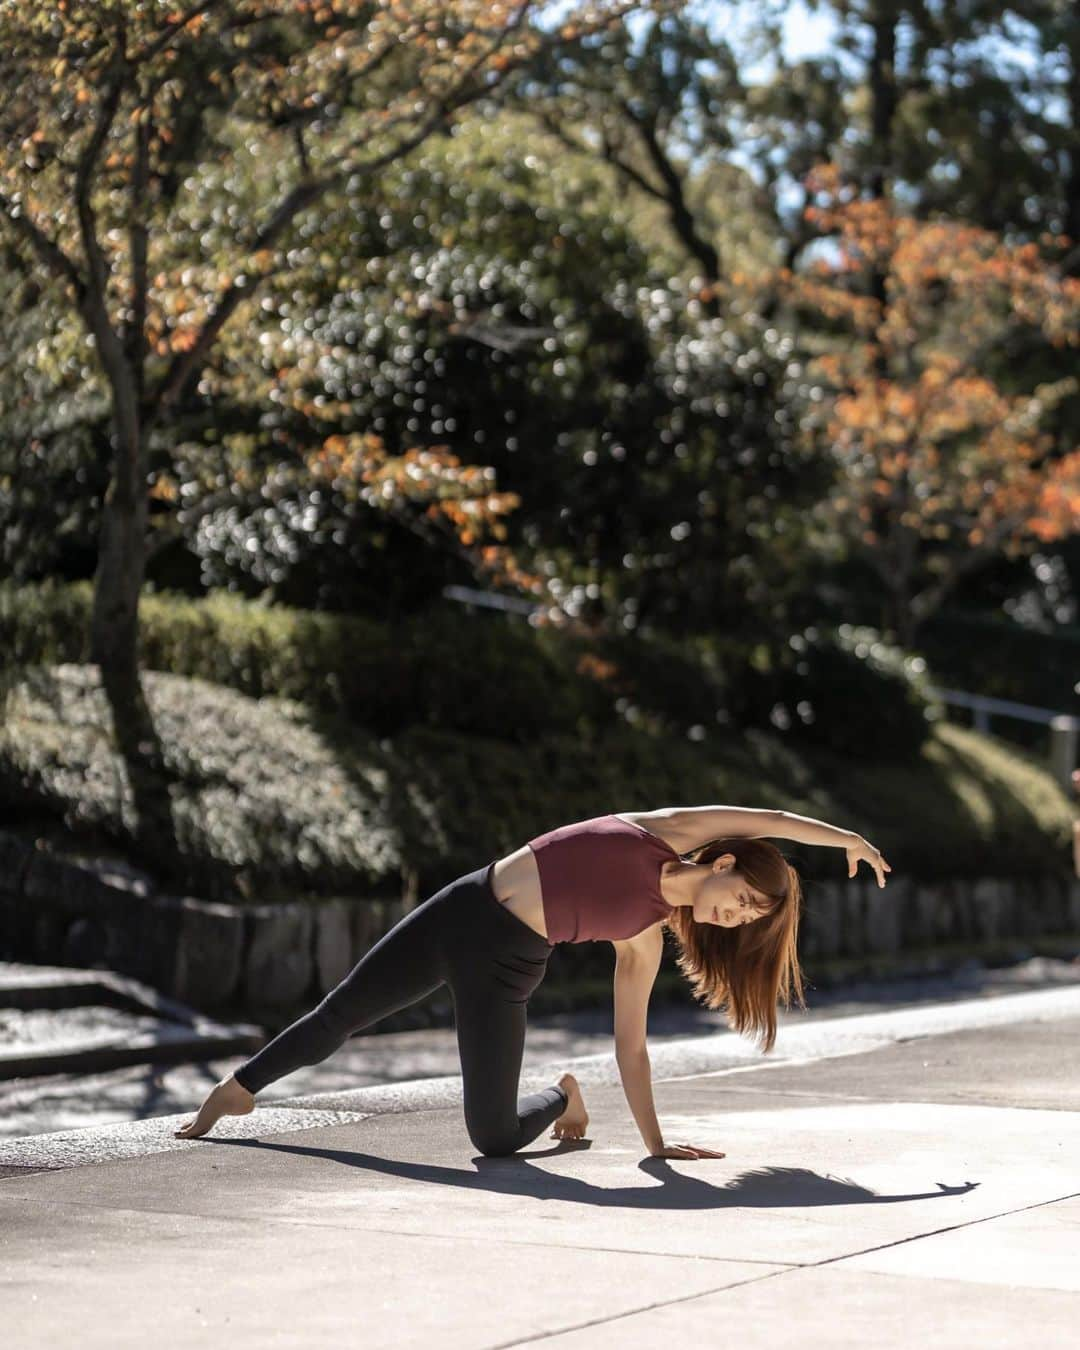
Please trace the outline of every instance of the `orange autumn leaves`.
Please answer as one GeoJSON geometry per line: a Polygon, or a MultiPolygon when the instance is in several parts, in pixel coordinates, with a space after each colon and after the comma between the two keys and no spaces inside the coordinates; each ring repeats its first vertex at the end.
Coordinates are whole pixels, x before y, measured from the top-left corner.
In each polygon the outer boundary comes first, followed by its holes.
{"type": "Polygon", "coordinates": [[[411,447],[397,454],[389,454],[381,437],[374,433],[334,434],[305,456],[308,469],[347,499],[352,496],[392,514],[413,510],[440,528],[449,530],[490,585],[516,587],[536,594],[543,590],[543,579],[524,570],[508,547],[490,540],[506,540],[507,530],[502,518],[521,504],[518,494],[494,491],[495,471],[489,466],[464,464],[446,445],[411,447]]]}
{"type": "Polygon", "coordinates": [[[1013,553],[1035,538],[1046,543],[1080,527],[1080,449],[1063,455],[1043,426],[1047,411],[1078,388],[1074,378],[1049,379],[1029,394],[999,385],[1010,345],[1073,348],[1080,337],[1080,280],[1063,274],[1046,256],[1069,241],[1011,244],[978,227],[951,221],[922,222],[900,214],[885,199],[862,200],[831,165],[809,176],[812,203],[806,212],[830,243],[808,275],[781,278],[786,295],[799,309],[847,330],[810,368],[833,391],[807,429],[826,446],[842,471],[842,483],[829,504],[831,524],[872,552],[881,572],[911,572],[911,532],[920,539],[927,572],[945,581],[950,567],[935,551],[1001,547],[1013,553]]]}

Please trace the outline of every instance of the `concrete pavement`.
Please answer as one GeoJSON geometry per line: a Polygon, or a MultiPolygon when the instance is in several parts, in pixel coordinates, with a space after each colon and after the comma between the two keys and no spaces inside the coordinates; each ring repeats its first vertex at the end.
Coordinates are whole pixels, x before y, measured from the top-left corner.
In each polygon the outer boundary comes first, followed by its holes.
{"type": "MultiPolygon", "coordinates": [[[[582,1060],[578,1068],[591,1118],[588,1139],[567,1145],[543,1136],[511,1159],[484,1159],[468,1143],[452,1078],[277,1102],[198,1142],[168,1139],[179,1117],[0,1143],[0,1327],[10,1350],[71,1343],[88,1346],[251,1344],[308,1347],[330,1337],[364,1346],[490,1348],[543,1342],[560,1347],[652,1347],[675,1338],[767,1348],[793,1339],[825,1347],[1073,1345],[1080,1315],[1080,987],[785,1027],[772,1057],[725,1034],[653,1052],[654,1096],[665,1136],[727,1151],[720,1160],[672,1161],[646,1158],[608,1057],[582,1060]],[[113,1152],[103,1142],[71,1138],[111,1132],[113,1152]]],[[[525,1089],[544,1079],[539,1068],[522,1079],[525,1089]]]]}
{"type": "MultiPolygon", "coordinates": [[[[0,1139],[76,1130],[124,1121],[140,1121],[187,1111],[238,1062],[236,1052],[179,1064],[149,1063],[91,1073],[65,1073],[0,1081],[0,1139]]],[[[970,1001],[1080,983],[1080,963],[1040,956],[1003,967],[986,967],[973,960],[947,971],[846,982],[831,988],[808,987],[808,1010],[778,1011],[782,1039],[788,1029],[825,1019],[846,1018],[863,1013],[970,1001]]],[[[460,1069],[454,1028],[435,1026],[352,1037],[326,1060],[288,1074],[260,1095],[260,1104],[372,1086],[455,1075],[460,1069]]],[[[614,1020],[609,1006],[537,1015],[530,1005],[524,1069],[557,1066],[589,1056],[603,1056],[610,1066],[614,1020]]],[[[649,1012],[649,1043],[655,1053],[671,1041],[714,1037],[725,1030],[723,1015],[692,1004],[669,1004],[654,995],[649,1012]]]]}

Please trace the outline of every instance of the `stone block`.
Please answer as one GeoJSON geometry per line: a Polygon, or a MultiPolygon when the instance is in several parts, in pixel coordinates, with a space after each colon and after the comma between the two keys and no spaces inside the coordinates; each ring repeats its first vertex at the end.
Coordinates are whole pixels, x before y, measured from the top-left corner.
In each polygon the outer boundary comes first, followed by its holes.
{"type": "Polygon", "coordinates": [[[5,831],[0,831],[0,887],[10,894],[18,895],[22,890],[27,870],[35,851],[31,843],[19,836],[5,831]]]}
{"type": "MultiPolygon", "coordinates": [[[[165,968],[169,971],[168,980],[173,979],[175,951],[170,951],[166,943],[175,940],[176,932],[175,924],[167,921],[164,934],[155,904],[158,897],[144,897],[102,886],[97,894],[97,904],[81,911],[82,917],[95,918],[101,922],[106,936],[105,962],[108,967],[124,974],[156,984],[158,979],[155,972],[165,968]]],[[[172,986],[161,983],[161,989],[172,986]]]]}
{"type": "Polygon", "coordinates": [[[864,955],[866,951],[866,893],[864,883],[857,876],[838,883],[840,911],[839,944],[840,955],[856,957],[864,955]]]}
{"type": "Polygon", "coordinates": [[[1047,931],[1047,908],[1046,895],[1042,885],[1042,879],[1030,876],[1022,876],[1014,879],[1013,886],[1015,897],[1014,904],[1017,922],[1016,931],[1024,937],[1039,937],[1047,931]]]}
{"type": "Polygon", "coordinates": [[[952,878],[948,884],[950,903],[950,937],[952,941],[970,941],[975,937],[976,928],[975,909],[976,905],[972,878],[952,878]]]}
{"type": "MultiPolygon", "coordinates": [[[[78,861],[36,850],[27,866],[23,887],[23,914],[20,920],[24,943],[34,960],[49,962],[72,960],[78,951],[92,949],[100,953],[95,961],[117,971],[159,983],[153,972],[153,947],[158,946],[156,930],[148,939],[147,914],[151,901],[144,878],[121,865],[100,860],[78,861]],[[85,920],[68,943],[74,920],[85,920]],[[104,934],[104,951],[100,940],[104,934]]],[[[162,949],[157,955],[168,959],[169,953],[162,949]]]]}
{"type": "Polygon", "coordinates": [[[245,947],[245,910],[240,907],[183,897],[179,903],[179,931],[173,996],[199,1010],[211,1010],[229,1001],[238,989],[243,967],[245,947]]]}
{"type": "Polygon", "coordinates": [[[108,930],[110,945],[107,959],[114,968],[144,980],[166,995],[176,996],[182,914],[182,902],[177,896],[158,895],[146,902],[132,924],[121,929],[111,924],[108,930]]]}
{"type": "Polygon", "coordinates": [[[80,908],[77,897],[81,898],[78,870],[57,857],[37,849],[31,857],[24,876],[23,894],[35,902],[44,902],[77,914],[80,908]]]}
{"type": "Polygon", "coordinates": [[[1029,917],[1026,911],[1027,901],[1016,878],[1007,877],[1002,879],[1005,911],[1004,924],[1004,932],[1010,936],[1026,935],[1029,931],[1029,917]]]}
{"type": "Polygon", "coordinates": [[[358,903],[339,899],[323,901],[314,908],[313,918],[315,927],[314,950],[315,981],[318,994],[324,995],[341,982],[353,966],[352,910],[358,903]]]}
{"type": "Polygon", "coordinates": [[[246,1005],[254,1010],[289,1009],[305,1000],[313,978],[312,941],[312,908],[303,904],[249,907],[246,912],[250,935],[241,987],[246,1005]]]}
{"type": "Polygon", "coordinates": [[[896,954],[901,948],[902,917],[912,885],[909,879],[897,878],[886,881],[885,887],[880,887],[876,881],[866,882],[865,907],[865,939],[867,952],[877,954],[896,954]]]}
{"type": "Polygon", "coordinates": [[[932,915],[931,944],[947,943],[955,939],[955,898],[951,880],[945,879],[937,882],[935,886],[935,903],[932,915]]]}
{"type": "Polygon", "coordinates": [[[16,959],[15,946],[15,905],[16,897],[10,893],[0,890],[0,961],[11,961],[16,959]]]}
{"type": "Polygon", "coordinates": [[[819,934],[819,916],[817,910],[818,891],[815,885],[808,895],[804,884],[802,907],[800,915],[797,941],[800,955],[803,959],[811,959],[820,955],[819,934]]]}
{"type": "Polygon", "coordinates": [[[1054,874],[1046,878],[1046,890],[1045,899],[1048,923],[1047,932],[1054,934],[1067,934],[1071,931],[1069,908],[1070,879],[1062,874],[1054,874]]]}
{"type": "Polygon", "coordinates": [[[843,912],[841,882],[819,882],[813,893],[815,939],[819,956],[839,956],[841,948],[841,916],[843,912]]]}
{"type": "Polygon", "coordinates": [[[1019,916],[1023,925],[1020,931],[1025,936],[1040,936],[1061,932],[1060,914],[1061,904],[1057,879],[1051,875],[1041,876],[1026,876],[1017,878],[1017,885],[1019,916]]]}
{"type": "Polygon", "coordinates": [[[1004,936],[1006,917],[1009,909],[1003,880],[991,877],[982,877],[974,880],[971,889],[974,938],[985,940],[992,940],[1004,936]]]}
{"type": "Polygon", "coordinates": [[[64,935],[59,964],[68,967],[91,969],[105,963],[107,940],[105,928],[99,920],[81,915],[69,922],[64,935]]]}
{"type": "Polygon", "coordinates": [[[0,960],[18,960],[25,959],[21,926],[21,910],[24,903],[20,895],[0,889],[0,960]]]}
{"type": "MultiPolygon", "coordinates": [[[[938,887],[930,883],[922,883],[913,881],[900,915],[901,923],[901,940],[904,948],[919,948],[931,945],[936,941],[936,931],[938,900],[938,887]]],[[[890,886],[896,883],[891,881],[890,886]]]]}
{"type": "Polygon", "coordinates": [[[32,960],[37,963],[50,964],[58,964],[61,960],[67,923],[65,916],[57,910],[46,904],[37,904],[34,909],[31,917],[32,921],[32,960]]]}

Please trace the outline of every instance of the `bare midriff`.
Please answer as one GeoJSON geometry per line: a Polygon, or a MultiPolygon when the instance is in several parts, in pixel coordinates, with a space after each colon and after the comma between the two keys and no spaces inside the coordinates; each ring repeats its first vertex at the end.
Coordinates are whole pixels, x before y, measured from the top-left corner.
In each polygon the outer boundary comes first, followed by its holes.
{"type": "Polygon", "coordinates": [[[547,935],[538,866],[534,852],[526,845],[496,861],[491,874],[491,886],[496,899],[517,918],[546,939],[547,935]]]}

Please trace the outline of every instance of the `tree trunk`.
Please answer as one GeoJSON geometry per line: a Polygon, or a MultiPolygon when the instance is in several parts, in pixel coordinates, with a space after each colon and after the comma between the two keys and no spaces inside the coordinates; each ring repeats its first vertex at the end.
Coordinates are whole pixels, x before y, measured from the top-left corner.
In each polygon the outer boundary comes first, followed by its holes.
{"type": "Polygon", "coordinates": [[[129,431],[116,433],[112,480],[105,496],[92,614],[91,660],[100,666],[102,679],[114,708],[127,720],[135,717],[138,700],[138,605],[145,572],[145,539],[148,515],[146,453],[136,434],[135,444],[129,444],[129,431]]]}
{"type": "Polygon", "coordinates": [[[172,880],[182,873],[183,863],[177,842],[165,755],[138,675],[138,605],[145,572],[145,545],[148,509],[146,448],[132,404],[127,418],[117,413],[114,437],[113,476],[105,497],[91,623],[91,661],[98,665],[110,710],[117,750],[124,763],[134,811],[132,838],[136,858],[157,870],[160,880],[172,880]]]}

